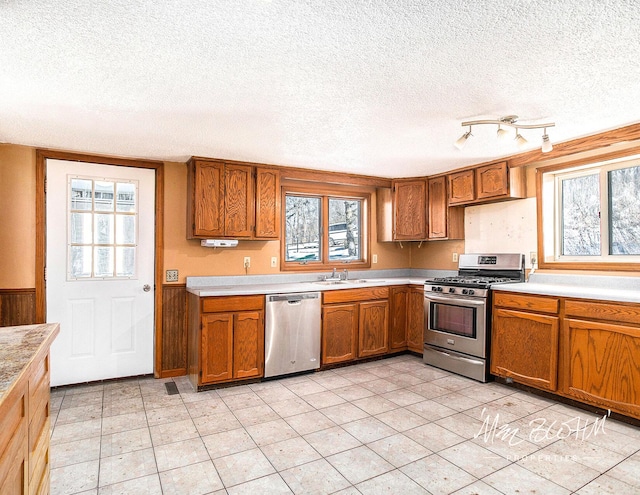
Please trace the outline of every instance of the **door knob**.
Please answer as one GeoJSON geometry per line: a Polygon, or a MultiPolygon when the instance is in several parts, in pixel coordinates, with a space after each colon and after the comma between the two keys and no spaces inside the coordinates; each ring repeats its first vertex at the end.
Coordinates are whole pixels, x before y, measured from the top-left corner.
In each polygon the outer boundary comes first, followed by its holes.
{"type": "Polygon", "coordinates": [[[143,287],[143,291],[148,292],[151,290],[151,286],[149,284],[145,284],[143,287]]]}

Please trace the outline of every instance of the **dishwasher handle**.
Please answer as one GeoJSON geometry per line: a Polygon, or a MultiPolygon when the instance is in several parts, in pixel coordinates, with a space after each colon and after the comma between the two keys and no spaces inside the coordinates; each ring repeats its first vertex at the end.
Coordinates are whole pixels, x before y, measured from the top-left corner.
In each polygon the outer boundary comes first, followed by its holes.
{"type": "Polygon", "coordinates": [[[319,299],[320,295],[317,291],[312,293],[295,293],[285,294],[267,295],[267,302],[287,301],[290,304],[299,304],[302,300],[306,300],[319,299]]]}

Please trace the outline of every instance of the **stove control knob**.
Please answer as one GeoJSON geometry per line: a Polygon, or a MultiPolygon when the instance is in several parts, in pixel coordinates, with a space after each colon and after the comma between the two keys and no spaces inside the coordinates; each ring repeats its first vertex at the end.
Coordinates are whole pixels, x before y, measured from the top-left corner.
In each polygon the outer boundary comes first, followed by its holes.
{"type": "Polygon", "coordinates": [[[443,288],[441,287],[437,287],[437,291],[440,292],[444,291],[443,290],[443,288]]]}
{"type": "Polygon", "coordinates": [[[473,289],[469,289],[468,294],[468,295],[472,295],[476,293],[475,292],[473,289]]]}
{"type": "Polygon", "coordinates": [[[467,289],[462,289],[462,293],[463,295],[467,295],[469,294],[469,290],[467,289]]]}
{"type": "Polygon", "coordinates": [[[449,288],[448,292],[451,293],[455,293],[455,288],[451,287],[452,288],[449,288]]]}
{"type": "Polygon", "coordinates": [[[434,286],[432,286],[431,289],[431,291],[436,292],[437,292],[438,287],[434,286]]]}

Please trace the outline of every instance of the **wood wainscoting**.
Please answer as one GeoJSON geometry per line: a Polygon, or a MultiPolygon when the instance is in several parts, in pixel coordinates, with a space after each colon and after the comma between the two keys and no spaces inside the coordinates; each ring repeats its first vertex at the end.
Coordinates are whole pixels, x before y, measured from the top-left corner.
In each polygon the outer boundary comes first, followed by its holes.
{"type": "Polygon", "coordinates": [[[187,333],[186,310],[186,284],[169,284],[162,286],[163,298],[162,316],[163,320],[162,329],[162,340],[155,345],[161,345],[161,368],[158,373],[161,378],[186,375],[187,371],[187,333]]]}
{"type": "Polygon", "coordinates": [[[36,323],[36,292],[35,288],[26,288],[22,289],[0,289],[0,326],[15,326],[32,324],[36,323]]]}

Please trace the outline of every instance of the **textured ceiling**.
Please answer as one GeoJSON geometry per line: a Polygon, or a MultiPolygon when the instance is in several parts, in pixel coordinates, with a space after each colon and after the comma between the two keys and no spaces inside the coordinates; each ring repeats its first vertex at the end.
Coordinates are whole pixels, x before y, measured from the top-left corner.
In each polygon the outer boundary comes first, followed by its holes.
{"type": "MultiPolygon", "coordinates": [[[[548,134],[555,143],[640,121],[640,5],[637,0],[503,0],[499,1],[303,0],[156,1],[0,0],[0,142],[105,154],[180,161],[197,155],[390,177],[426,175],[519,152],[511,140],[505,144],[495,141],[495,126],[478,127],[462,152],[451,145],[463,133],[462,120],[518,114],[522,123],[556,122],[548,134]]],[[[522,131],[532,149],[539,146],[542,131],[522,131]]]]}

